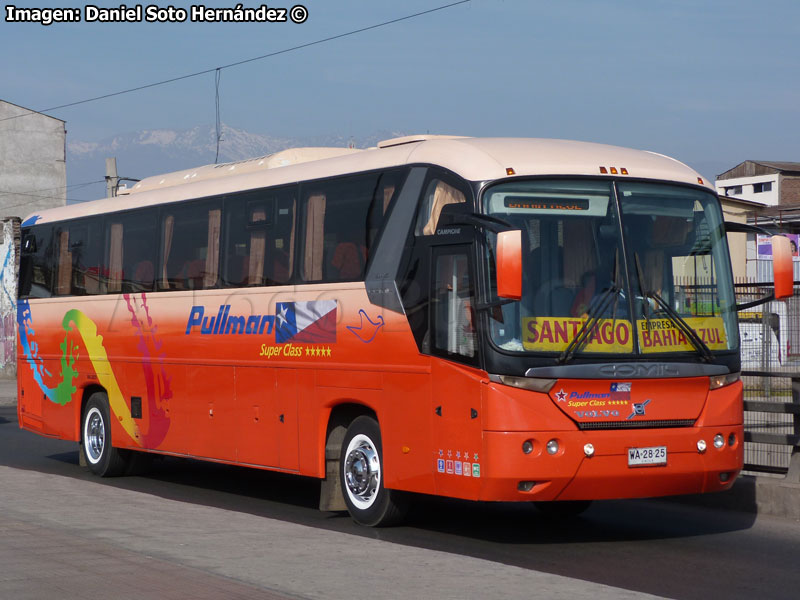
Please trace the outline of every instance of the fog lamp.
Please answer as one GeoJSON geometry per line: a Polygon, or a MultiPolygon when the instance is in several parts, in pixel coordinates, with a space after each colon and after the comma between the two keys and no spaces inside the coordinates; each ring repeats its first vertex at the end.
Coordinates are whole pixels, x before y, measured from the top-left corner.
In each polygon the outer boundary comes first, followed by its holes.
{"type": "Polygon", "coordinates": [[[700,439],[697,443],[697,448],[700,453],[704,453],[707,447],[705,440],[700,439]]]}
{"type": "Polygon", "coordinates": [[[525,454],[530,454],[533,450],[533,444],[531,440],[527,440],[522,444],[522,449],[525,454]]]}
{"type": "Polygon", "coordinates": [[[720,449],[724,447],[725,443],[725,439],[723,435],[721,434],[716,434],[714,437],[713,443],[715,448],[720,449]]]}
{"type": "Polygon", "coordinates": [[[546,449],[548,454],[553,455],[557,454],[559,451],[559,444],[556,439],[552,439],[547,442],[546,449]]]}
{"type": "Polygon", "coordinates": [[[595,451],[593,444],[589,443],[588,443],[584,445],[584,452],[587,457],[591,457],[594,455],[595,451]]]}

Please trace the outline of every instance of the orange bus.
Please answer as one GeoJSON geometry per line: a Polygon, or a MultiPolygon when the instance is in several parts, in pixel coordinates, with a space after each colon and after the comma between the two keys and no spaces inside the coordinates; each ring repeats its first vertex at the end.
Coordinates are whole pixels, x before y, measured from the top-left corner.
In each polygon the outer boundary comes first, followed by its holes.
{"type": "MultiPolygon", "coordinates": [[[[743,413],[735,297],[722,212],[712,186],[684,164],[656,154],[603,145],[555,140],[417,136],[388,140],[369,150],[302,148],[243,162],[208,166],[146,179],[113,198],[42,211],[23,221],[18,312],[18,417],[22,429],[80,443],[81,461],[100,477],[126,474],[149,452],[301,474],[321,479],[321,510],[347,510],[362,525],[385,525],[399,520],[413,493],[492,501],[536,501],[543,508],[576,513],[592,500],[718,491],[731,486],[743,463],[743,413]]],[[[776,276],[784,287],[787,274],[776,244],[776,276]]]]}

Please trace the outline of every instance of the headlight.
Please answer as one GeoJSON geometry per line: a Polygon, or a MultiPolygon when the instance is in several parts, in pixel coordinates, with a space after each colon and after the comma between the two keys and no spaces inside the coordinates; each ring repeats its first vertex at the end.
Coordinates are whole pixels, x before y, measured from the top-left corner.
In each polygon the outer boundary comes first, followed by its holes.
{"type": "Polygon", "coordinates": [[[490,374],[490,380],[497,383],[538,392],[548,393],[555,384],[557,380],[553,379],[526,377],[521,377],[515,376],[490,374]]]}

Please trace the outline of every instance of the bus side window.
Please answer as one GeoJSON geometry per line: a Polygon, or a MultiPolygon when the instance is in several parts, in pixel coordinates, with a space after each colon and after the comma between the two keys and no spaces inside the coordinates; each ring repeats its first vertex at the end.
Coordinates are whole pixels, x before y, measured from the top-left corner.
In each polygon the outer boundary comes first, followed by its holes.
{"type": "Polygon", "coordinates": [[[215,204],[205,204],[198,207],[173,207],[163,212],[162,223],[161,263],[159,270],[159,288],[164,290],[208,289],[216,287],[219,271],[219,254],[221,223],[221,209],[215,204]]]}
{"type": "MultiPolygon", "coordinates": [[[[336,282],[343,281],[355,281],[363,279],[366,268],[370,238],[370,222],[374,214],[372,209],[375,205],[378,174],[372,173],[353,177],[341,178],[315,183],[304,190],[304,225],[301,230],[303,234],[303,267],[302,276],[305,281],[336,282]]],[[[385,202],[381,195],[379,203],[385,202]]]]}
{"type": "Polygon", "coordinates": [[[295,224],[296,216],[295,187],[265,190],[244,193],[227,199],[225,207],[226,233],[221,282],[224,287],[242,287],[286,284],[291,280],[294,268],[295,224]]]}
{"type": "Polygon", "coordinates": [[[157,245],[156,211],[143,211],[145,212],[112,215],[107,222],[108,274],[108,293],[125,293],[153,291],[155,283],[155,274],[153,266],[155,262],[157,245]]]}
{"type": "Polygon", "coordinates": [[[83,220],[79,222],[61,226],[56,231],[57,255],[56,295],[96,295],[105,293],[105,283],[103,275],[101,234],[102,228],[98,218],[87,221],[83,220]]]}
{"type": "Polygon", "coordinates": [[[32,228],[23,234],[20,268],[20,288],[19,293],[20,297],[42,298],[51,296],[53,287],[55,265],[53,231],[52,225],[41,225],[32,228]]]}
{"type": "Polygon", "coordinates": [[[466,251],[457,253],[444,253],[436,256],[435,265],[433,299],[433,347],[435,352],[448,356],[456,355],[469,359],[476,358],[476,341],[473,288],[468,257],[466,251]]]}
{"type": "Polygon", "coordinates": [[[445,205],[456,203],[462,203],[466,202],[466,197],[464,191],[458,189],[449,183],[437,178],[430,181],[427,186],[423,196],[417,223],[416,234],[425,236],[435,234],[440,214],[445,205]]]}
{"type": "Polygon", "coordinates": [[[390,171],[381,174],[369,211],[368,222],[367,248],[371,248],[377,237],[382,229],[392,202],[405,179],[406,171],[390,171]]]}

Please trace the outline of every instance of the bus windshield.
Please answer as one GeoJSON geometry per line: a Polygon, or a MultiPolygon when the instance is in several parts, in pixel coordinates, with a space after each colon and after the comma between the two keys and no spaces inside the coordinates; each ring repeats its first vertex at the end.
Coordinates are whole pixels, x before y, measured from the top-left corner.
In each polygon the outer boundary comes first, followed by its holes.
{"type": "MultiPolygon", "coordinates": [[[[500,183],[486,189],[483,199],[484,211],[521,229],[523,246],[523,284],[521,300],[499,305],[490,312],[490,339],[501,350],[516,352],[559,353],[562,362],[575,355],[692,354],[710,361],[714,352],[738,349],[738,336],[735,301],[721,209],[714,195],[703,189],[649,182],[586,179],[525,180],[500,183]]],[[[490,272],[495,267],[491,243],[487,266],[490,272]]]]}

